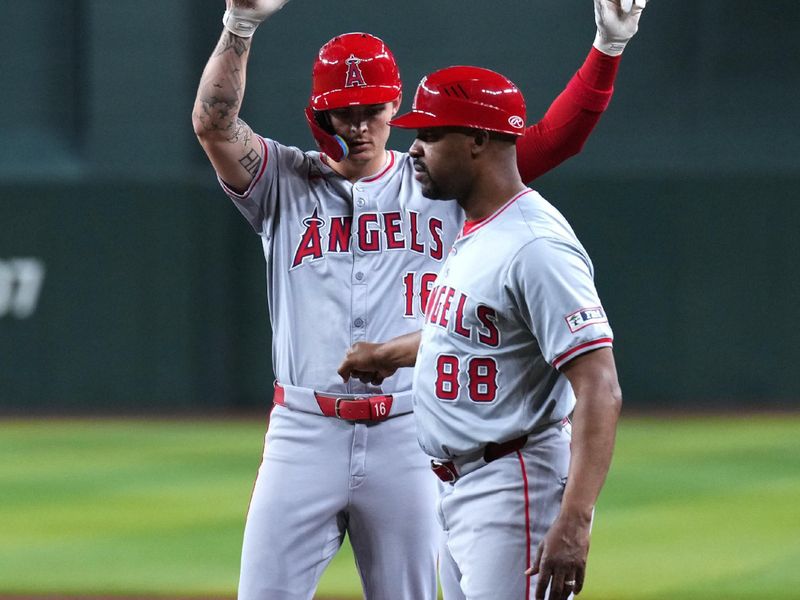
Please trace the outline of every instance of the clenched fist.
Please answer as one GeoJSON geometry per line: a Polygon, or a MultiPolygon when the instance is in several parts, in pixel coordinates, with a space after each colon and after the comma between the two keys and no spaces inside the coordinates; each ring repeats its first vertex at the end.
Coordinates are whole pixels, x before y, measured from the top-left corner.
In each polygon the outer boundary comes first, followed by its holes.
{"type": "Polygon", "coordinates": [[[361,382],[380,386],[384,379],[394,374],[397,369],[383,356],[382,351],[386,348],[385,344],[362,342],[356,342],[347,352],[344,360],[337,371],[344,381],[348,381],[351,377],[358,378],[361,382]]]}

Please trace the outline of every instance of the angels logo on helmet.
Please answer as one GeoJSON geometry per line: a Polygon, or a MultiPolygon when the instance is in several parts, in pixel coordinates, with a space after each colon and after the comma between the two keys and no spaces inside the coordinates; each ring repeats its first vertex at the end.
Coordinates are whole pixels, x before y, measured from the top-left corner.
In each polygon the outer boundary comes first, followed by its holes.
{"type": "Polygon", "coordinates": [[[347,65],[345,87],[348,88],[356,86],[365,86],[367,85],[364,79],[364,76],[359,66],[363,59],[356,58],[352,53],[349,58],[345,61],[347,65]]]}

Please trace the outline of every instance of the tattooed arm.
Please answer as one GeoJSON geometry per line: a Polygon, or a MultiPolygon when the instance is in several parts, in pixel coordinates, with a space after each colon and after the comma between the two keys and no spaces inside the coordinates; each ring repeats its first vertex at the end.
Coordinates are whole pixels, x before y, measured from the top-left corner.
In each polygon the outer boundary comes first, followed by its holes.
{"type": "Polygon", "coordinates": [[[225,29],[204,71],[199,85],[192,116],[194,131],[220,178],[236,191],[245,192],[258,170],[263,156],[263,148],[253,134],[252,130],[239,116],[245,88],[246,70],[252,39],[237,36],[225,29]]]}

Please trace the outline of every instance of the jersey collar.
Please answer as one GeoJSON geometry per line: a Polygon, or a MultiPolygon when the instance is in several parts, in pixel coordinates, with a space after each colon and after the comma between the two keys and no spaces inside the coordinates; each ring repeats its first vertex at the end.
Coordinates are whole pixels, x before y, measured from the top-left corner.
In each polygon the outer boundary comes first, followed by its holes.
{"type": "MultiPolygon", "coordinates": [[[[376,174],[357,180],[355,184],[375,183],[382,179],[392,170],[396,163],[395,151],[387,150],[387,155],[386,160],[382,168],[376,174]]],[[[325,153],[320,153],[319,156],[321,162],[333,173],[340,177],[342,177],[338,172],[333,169],[329,162],[329,158],[325,153]]]]}
{"type": "Polygon", "coordinates": [[[361,183],[370,183],[375,182],[384,177],[393,167],[396,161],[394,152],[389,149],[387,159],[385,164],[383,168],[376,174],[370,177],[364,178],[359,181],[361,183]]]}
{"type": "Polygon", "coordinates": [[[483,227],[496,218],[521,197],[533,191],[529,188],[526,189],[518,193],[491,215],[478,220],[472,221],[466,220],[460,233],[458,239],[463,238],[473,233],[483,227]]]}

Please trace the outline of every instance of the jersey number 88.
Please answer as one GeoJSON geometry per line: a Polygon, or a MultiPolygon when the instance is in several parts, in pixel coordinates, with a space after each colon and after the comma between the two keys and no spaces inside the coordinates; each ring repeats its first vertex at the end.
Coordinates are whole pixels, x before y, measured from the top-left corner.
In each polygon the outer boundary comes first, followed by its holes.
{"type": "MultiPolygon", "coordinates": [[[[498,371],[495,359],[488,357],[473,357],[467,362],[466,377],[470,401],[483,403],[495,401],[497,393],[497,375],[498,371]]],[[[438,357],[436,367],[437,372],[436,383],[436,397],[443,401],[455,401],[460,393],[459,375],[460,371],[460,361],[458,357],[453,355],[443,354],[438,357]]]]}

